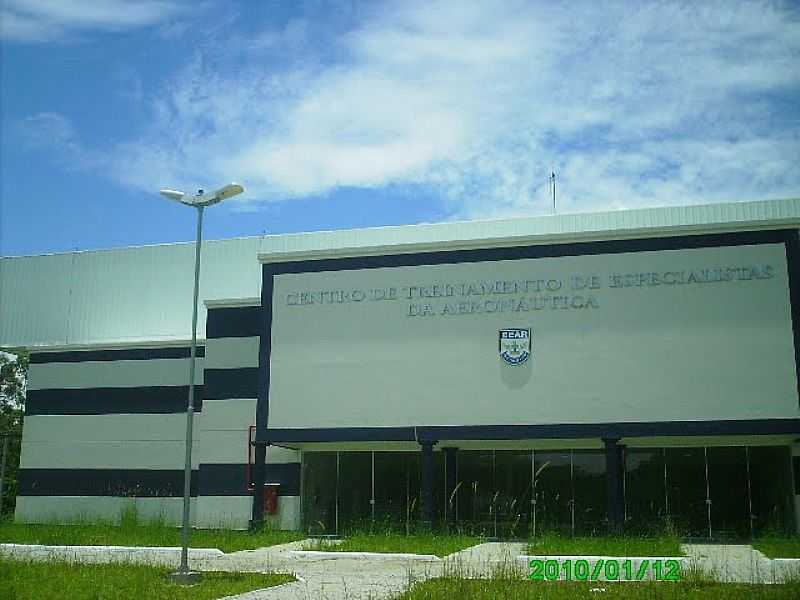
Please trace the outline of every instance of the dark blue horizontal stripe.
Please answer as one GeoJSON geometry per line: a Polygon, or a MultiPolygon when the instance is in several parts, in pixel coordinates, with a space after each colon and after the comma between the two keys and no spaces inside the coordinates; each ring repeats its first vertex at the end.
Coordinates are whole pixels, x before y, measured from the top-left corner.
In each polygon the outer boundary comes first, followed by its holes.
{"type": "MultiPolygon", "coordinates": [[[[279,274],[315,272],[462,263],[554,257],[576,256],[715,247],[776,243],[788,243],[797,235],[795,230],[768,230],[715,234],[690,235],[582,242],[556,242],[544,244],[462,250],[444,250],[440,251],[293,261],[278,263],[263,263],[262,270],[263,279],[279,274]]],[[[489,240],[476,240],[476,243],[493,241],[489,240]]]]}
{"type": "MultiPolygon", "coordinates": [[[[28,391],[25,407],[25,415],[79,415],[102,414],[166,414],[186,412],[189,386],[152,386],[150,387],[117,388],[54,389],[36,390],[28,391]]],[[[196,411],[202,410],[203,385],[195,385],[194,407],[196,411]]]]}
{"type": "Polygon", "coordinates": [[[431,426],[388,428],[314,428],[292,429],[280,428],[258,431],[256,437],[257,443],[393,441],[484,440],[514,440],[639,437],[666,436],[750,435],[800,434],[800,419],[762,419],[758,420],[682,421],[625,423],[521,425],[449,426],[431,426]]]}
{"type": "MultiPolygon", "coordinates": [[[[18,496],[106,496],[129,497],[183,497],[184,473],[182,469],[172,470],[138,469],[29,469],[21,468],[18,473],[18,496]]],[[[192,472],[191,495],[197,496],[197,471],[192,472]]]]}
{"type": "MultiPolygon", "coordinates": [[[[248,487],[252,482],[248,480],[248,466],[244,464],[200,464],[199,469],[199,496],[239,496],[252,494],[248,487]]],[[[296,496],[300,494],[300,463],[288,463],[284,464],[266,464],[267,482],[280,484],[279,495],[288,496],[296,496]]]]}
{"type": "Polygon", "coordinates": [[[257,431],[255,442],[307,442],[330,441],[348,441],[352,442],[365,441],[415,441],[414,427],[349,427],[345,428],[271,428],[267,430],[266,435],[261,431],[257,431]]]}
{"type": "Polygon", "coordinates": [[[207,312],[206,339],[233,337],[250,337],[259,335],[260,306],[209,308],[207,312]]]}
{"type": "Polygon", "coordinates": [[[221,369],[204,369],[204,400],[211,400],[237,398],[257,398],[258,386],[258,367],[251,368],[221,369]]]}
{"type": "MultiPolygon", "coordinates": [[[[30,364],[36,364],[84,362],[89,361],[147,360],[158,359],[177,359],[190,357],[190,347],[168,347],[164,348],[136,349],[94,350],[83,350],[48,352],[31,352],[30,357],[30,364]]],[[[196,357],[205,357],[205,346],[197,346],[196,357]]]]}

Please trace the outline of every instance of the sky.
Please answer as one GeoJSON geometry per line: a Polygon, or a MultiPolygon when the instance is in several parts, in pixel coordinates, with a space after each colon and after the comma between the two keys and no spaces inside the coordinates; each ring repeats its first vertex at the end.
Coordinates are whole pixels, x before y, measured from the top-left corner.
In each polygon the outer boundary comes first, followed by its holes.
{"type": "Polygon", "coordinates": [[[0,255],[10,256],[193,240],[195,223],[191,210],[159,197],[158,189],[210,190],[235,180],[246,187],[245,193],[207,211],[205,237],[213,238],[472,219],[508,218],[553,214],[549,175],[555,172],[559,214],[669,205],[800,197],[800,2],[712,2],[404,1],[2,0],[0,10],[0,255]]]}

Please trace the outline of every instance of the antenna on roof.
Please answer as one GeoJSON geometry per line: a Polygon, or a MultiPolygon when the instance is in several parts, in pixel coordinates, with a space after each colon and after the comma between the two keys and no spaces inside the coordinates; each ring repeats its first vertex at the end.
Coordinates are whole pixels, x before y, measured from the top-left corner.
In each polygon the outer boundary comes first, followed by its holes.
{"type": "Polygon", "coordinates": [[[550,178],[552,190],[553,211],[553,215],[557,213],[556,202],[556,177],[554,171],[553,171],[550,178]]]}

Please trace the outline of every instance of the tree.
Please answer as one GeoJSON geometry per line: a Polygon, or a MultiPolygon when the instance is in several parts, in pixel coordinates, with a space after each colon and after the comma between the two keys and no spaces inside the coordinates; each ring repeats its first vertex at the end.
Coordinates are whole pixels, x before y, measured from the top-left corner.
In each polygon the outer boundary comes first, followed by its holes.
{"type": "Polygon", "coordinates": [[[22,423],[24,411],[29,355],[24,349],[0,349],[0,455],[3,447],[2,436],[8,436],[3,496],[0,500],[0,515],[12,513],[14,509],[17,491],[17,475],[19,463],[21,444],[22,423]]]}

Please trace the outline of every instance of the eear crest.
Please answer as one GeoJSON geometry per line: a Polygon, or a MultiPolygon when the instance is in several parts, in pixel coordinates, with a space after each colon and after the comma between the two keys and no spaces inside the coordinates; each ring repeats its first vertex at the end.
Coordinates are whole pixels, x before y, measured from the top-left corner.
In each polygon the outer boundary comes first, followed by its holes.
{"type": "Polygon", "coordinates": [[[531,329],[510,328],[499,330],[499,352],[502,359],[509,365],[520,365],[526,362],[531,354],[531,329]]]}

